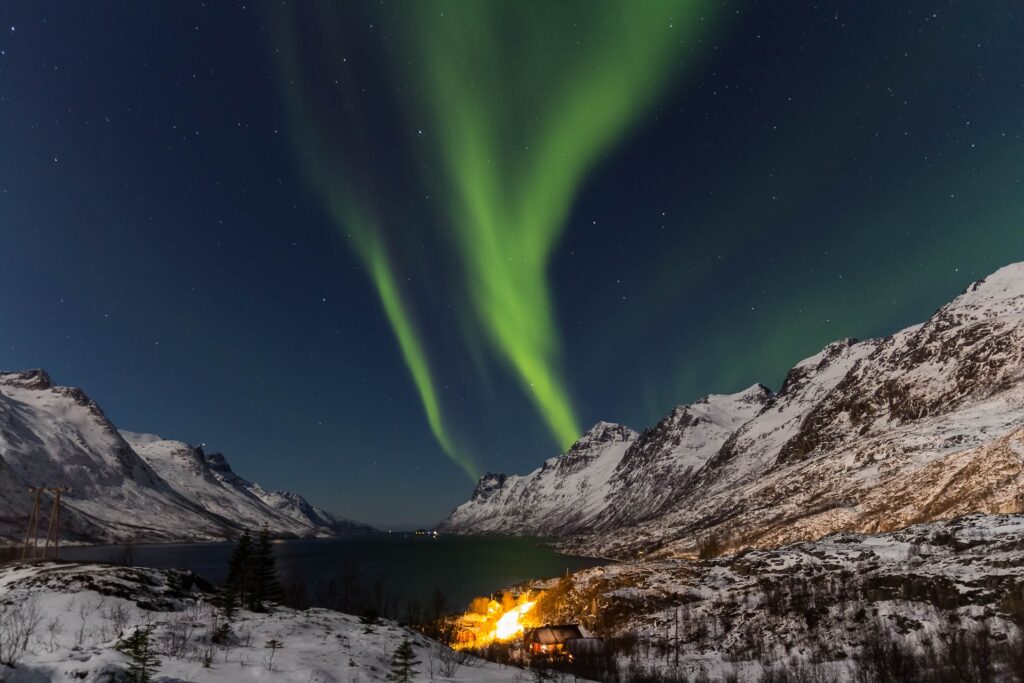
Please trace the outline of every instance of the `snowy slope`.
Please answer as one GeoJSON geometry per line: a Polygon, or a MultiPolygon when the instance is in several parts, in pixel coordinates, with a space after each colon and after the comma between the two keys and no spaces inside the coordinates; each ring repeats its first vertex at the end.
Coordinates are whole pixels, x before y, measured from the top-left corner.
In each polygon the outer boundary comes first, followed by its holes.
{"type": "Polygon", "coordinates": [[[536,535],[560,533],[567,529],[578,530],[586,529],[591,520],[605,509],[611,479],[628,448],[637,438],[637,434],[625,426],[601,422],[593,427],[563,455],[547,460],[542,467],[524,476],[484,475],[480,480],[470,501],[460,506],[442,526],[444,530],[471,530],[475,533],[518,533],[536,535]]]}
{"type": "Polygon", "coordinates": [[[771,393],[759,384],[735,395],[711,395],[693,405],[678,407],[656,427],[639,435],[624,426],[598,422],[563,455],[550,459],[540,468],[524,476],[483,475],[470,501],[458,507],[439,528],[453,532],[555,535],[612,527],[656,514],[671,496],[676,487],[680,487],[713,456],[733,431],[761,409],[771,393]]]}
{"type": "Polygon", "coordinates": [[[131,541],[143,542],[202,539],[221,539],[236,535],[241,527],[266,524],[278,535],[303,536],[331,534],[340,529],[318,517],[304,517],[294,511],[308,505],[298,497],[292,510],[279,508],[245,487],[225,485],[196,448],[151,436],[119,432],[96,404],[79,389],[56,386],[44,371],[0,372],[0,539],[15,540],[23,536],[30,503],[27,486],[70,486],[64,497],[62,524],[65,538],[72,541],[131,541]]]}
{"type": "Polygon", "coordinates": [[[153,680],[228,683],[257,680],[302,683],[324,683],[340,681],[387,681],[392,651],[405,639],[411,641],[420,662],[415,680],[496,683],[524,680],[524,670],[459,655],[414,631],[385,620],[368,630],[357,617],[322,609],[299,611],[277,607],[269,615],[240,611],[223,643],[212,644],[211,635],[220,618],[207,585],[190,573],[102,565],[41,563],[0,567],[0,618],[20,623],[15,614],[37,613],[37,625],[28,638],[27,650],[14,668],[0,666],[0,679],[9,683],[37,683],[41,681],[80,681],[94,683],[122,679],[129,660],[114,648],[119,638],[146,624],[154,628],[151,641],[161,663],[153,680]],[[266,643],[276,639],[280,645],[269,661],[266,643]]]}
{"type": "Polygon", "coordinates": [[[218,453],[207,455],[201,447],[193,447],[183,442],[163,439],[159,436],[121,431],[124,438],[145,461],[173,488],[199,503],[206,509],[251,528],[255,528],[267,523],[284,532],[299,535],[325,535],[373,530],[369,526],[334,516],[313,506],[297,494],[289,492],[267,491],[257,484],[248,481],[234,473],[224,456],[218,453]]]}
{"type": "MultiPolygon", "coordinates": [[[[836,531],[876,531],[971,511],[998,512],[1019,509],[1022,504],[1021,452],[1014,449],[1024,425],[1024,264],[1014,264],[973,285],[926,321],[879,340],[836,342],[792,368],[778,394],[765,393],[735,422],[714,422],[694,430],[690,424],[693,407],[678,409],[630,445],[607,488],[605,503],[593,526],[530,524],[528,511],[519,513],[515,526],[502,523],[515,499],[507,484],[520,478],[490,475],[488,495],[457,508],[441,528],[464,533],[531,533],[536,529],[566,538],[561,547],[577,552],[622,557],[654,552],[663,556],[692,555],[710,541],[730,547],[765,546],[818,537],[836,531]],[[647,433],[668,431],[675,435],[641,449],[647,433]]],[[[594,504],[590,501],[561,501],[566,509],[594,504]]]]}
{"type": "Polygon", "coordinates": [[[738,428],[760,413],[772,399],[772,391],[761,385],[755,385],[735,395],[711,395],[691,405],[676,408],[654,428],[644,431],[623,457],[617,468],[608,497],[608,504],[594,528],[612,528],[658,516],[673,503],[680,492],[692,489],[695,479],[738,428]]]}
{"type": "Polygon", "coordinates": [[[840,533],[814,541],[700,561],[683,559],[641,560],[582,570],[560,581],[534,583],[533,589],[558,588],[559,599],[543,606],[547,621],[581,623],[604,638],[630,633],[634,650],[623,655],[642,662],[652,681],[677,676],[671,680],[804,681],[1020,681],[1024,675],[1024,661],[1018,656],[1024,643],[1024,516],[1020,515],[972,515],[876,535],[840,533]]]}

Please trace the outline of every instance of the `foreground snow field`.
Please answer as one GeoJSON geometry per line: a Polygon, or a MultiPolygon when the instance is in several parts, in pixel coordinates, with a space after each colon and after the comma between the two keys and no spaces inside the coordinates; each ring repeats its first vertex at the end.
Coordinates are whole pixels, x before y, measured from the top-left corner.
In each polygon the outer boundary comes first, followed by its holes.
{"type": "Polygon", "coordinates": [[[525,671],[465,656],[387,620],[369,628],[353,616],[321,609],[297,610],[278,608],[272,614],[238,613],[225,644],[213,644],[211,636],[220,620],[219,611],[210,602],[209,585],[191,573],[90,564],[45,563],[0,566],[0,658],[13,652],[18,662],[13,668],[0,665],[0,681],[7,683],[40,683],[46,681],[112,681],[127,668],[128,658],[114,648],[120,636],[146,625],[154,626],[152,641],[161,662],[154,681],[233,682],[237,681],[362,682],[387,680],[393,650],[405,639],[411,640],[420,663],[415,681],[465,681],[496,682],[529,680],[525,671]],[[20,657],[12,642],[22,636],[26,649],[20,657]],[[265,645],[277,640],[281,647],[271,651],[265,645]]]}

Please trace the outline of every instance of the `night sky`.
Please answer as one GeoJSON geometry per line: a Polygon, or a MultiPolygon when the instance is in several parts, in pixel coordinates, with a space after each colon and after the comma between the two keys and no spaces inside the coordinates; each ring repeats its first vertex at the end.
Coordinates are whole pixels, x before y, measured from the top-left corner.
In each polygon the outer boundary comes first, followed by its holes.
{"type": "Polygon", "coordinates": [[[242,475],[271,487],[295,490],[341,514],[384,526],[431,525],[470,494],[475,476],[484,471],[526,472],[560,451],[598,419],[650,427],[674,405],[762,382],[776,389],[790,366],[836,338],[879,336],[925,318],[971,281],[1024,256],[1024,10],[1017,1],[855,2],[345,2],[0,2],[0,368],[44,367],[62,384],[82,386],[121,428],[156,433],[223,451],[242,475]]]}

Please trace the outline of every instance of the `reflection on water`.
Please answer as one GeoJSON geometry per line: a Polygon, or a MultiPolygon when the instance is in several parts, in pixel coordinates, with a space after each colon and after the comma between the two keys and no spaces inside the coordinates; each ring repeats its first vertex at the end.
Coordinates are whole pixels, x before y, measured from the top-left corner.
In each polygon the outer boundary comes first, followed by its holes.
{"type": "MultiPolygon", "coordinates": [[[[475,596],[488,594],[501,588],[527,579],[557,576],[569,571],[600,564],[606,561],[560,555],[543,545],[539,539],[442,536],[436,538],[403,534],[370,534],[342,538],[280,541],[274,544],[281,574],[301,577],[310,588],[322,581],[340,576],[354,561],[364,576],[373,579],[384,577],[389,592],[395,593],[401,601],[415,600],[428,604],[436,588],[442,590],[449,606],[465,606],[475,596]]],[[[189,569],[218,584],[225,578],[232,544],[224,543],[155,545],[67,547],[61,549],[61,558],[131,564],[148,567],[189,569]]],[[[309,598],[316,603],[315,590],[309,590],[309,598]]]]}

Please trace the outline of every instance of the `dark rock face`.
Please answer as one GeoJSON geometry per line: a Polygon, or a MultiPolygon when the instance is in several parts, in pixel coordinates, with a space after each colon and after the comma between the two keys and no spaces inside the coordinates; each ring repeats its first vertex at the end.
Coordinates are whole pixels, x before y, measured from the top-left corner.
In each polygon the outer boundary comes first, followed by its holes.
{"type": "Polygon", "coordinates": [[[230,465],[222,453],[205,454],[205,461],[211,470],[227,474],[228,473],[233,473],[230,465]]]}
{"type": "Polygon", "coordinates": [[[508,476],[504,474],[487,473],[482,475],[477,484],[472,495],[472,500],[484,500],[496,491],[500,489],[508,476]]]}

